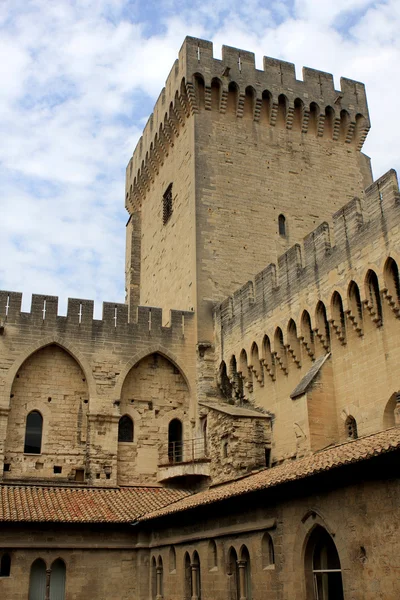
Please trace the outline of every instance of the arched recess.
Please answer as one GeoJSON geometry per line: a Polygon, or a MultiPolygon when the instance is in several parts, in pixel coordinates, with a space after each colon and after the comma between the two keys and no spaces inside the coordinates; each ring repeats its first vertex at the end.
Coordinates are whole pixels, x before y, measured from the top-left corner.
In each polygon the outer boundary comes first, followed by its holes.
{"type": "Polygon", "coordinates": [[[358,432],[356,419],[351,415],[348,415],[345,421],[345,435],[347,439],[357,439],[358,437],[358,432]]]}
{"type": "Polygon", "coordinates": [[[385,407],[383,417],[383,429],[387,429],[396,425],[400,425],[400,392],[394,392],[389,399],[385,407]]]}
{"type": "Polygon", "coordinates": [[[1,552],[0,550],[0,577],[9,577],[11,573],[11,556],[9,552],[1,552]]]}
{"type": "Polygon", "coordinates": [[[363,318],[361,298],[359,288],[356,282],[350,281],[348,288],[348,317],[354,328],[356,332],[360,335],[362,334],[362,330],[363,318]]]}
{"type": "Polygon", "coordinates": [[[243,114],[243,118],[247,118],[253,120],[256,96],[256,92],[254,88],[248,85],[245,90],[245,94],[243,114]]]}
{"type": "Polygon", "coordinates": [[[288,351],[296,365],[300,368],[301,362],[300,345],[300,341],[297,334],[297,329],[295,321],[292,319],[289,320],[287,331],[288,351]]]}
{"type": "Polygon", "coordinates": [[[317,304],[315,316],[316,318],[316,327],[315,332],[325,350],[328,351],[330,347],[330,332],[325,305],[321,300],[317,304]]]}
{"type": "Polygon", "coordinates": [[[180,365],[177,357],[165,347],[157,344],[156,344],[134,355],[132,359],[125,364],[120,373],[116,381],[114,392],[115,398],[121,398],[122,388],[128,375],[135,366],[143,359],[154,354],[158,354],[163,357],[179,370],[183,378],[190,393],[191,389],[191,385],[190,380],[184,368],[180,365]]]}
{"type": "Polygon", "coordinates": [[[223,397],[228,400],[232,400],[232,385],[228,376],[226,363],[223,360],[220,365],[218,374],[218,378],[217,382],[223,397]]]}
{"type": "Polygon", "coordinates": [[[330,106],[327,106],[325,110],[325,115],[324,128],[323,137],[327,139],[332,139],[333,135],[333,129],[334,125],[335,113],[334,109],[330,106]]]}
{"type": "Polygon", "coordinates": [[[296,98],[294,102],[294,114],[293,121],[292,130],[300,132],[302,129],[304,109],[304,104],[300,98],[296,98]]]}
{"type": "Polygon", "coordinates": [[[151,560],[151,579],[150,583],[151,591],[151,596],[152,600],[156,600],[157,596],[157,567],[156,558],[154,555],[151,560]]]}
{"type": "Polygon", "coordinates": [[[310,105],[310,112],[309,116],[308,133],[310,134],[317,135],[318,129],[318,125],[320,110],[318,105],[314,102],[313,101],[310,105]]]}
{"type": "Polygon", "coordinates": [[[47,337],[38,342],[27,347],[14,362],[8,371],[5,378],[4,389],[4,401],[3,406],[8,406],[10,401],[11,389],[18,371],[28,358],[35,353],[51,345],[58,346],[69,354],[79,365],[83,372],[88,388],[88,398],[96,398],[96,384],[92,372],[92,368],[90,364],[83,354],[72,344],[62,338],[54,337],[47,337]]]}
{"type": "MultiPolygon", "coordinates": [[[[42,421],[42,438],[33,453],[40,453],[42,444],[47,455],[57,457],[57,462],[70,470],[74,467],[80,467],[84,464],[87,429],[87,416],[89,403],[89,393],[86,375],[77,359],[62,345],[57,343],[42,345],[27,357],[16,372],[10,391],[10,409],[8,417],[5,451],[13,463],[12,470],[15,476],[28,474],[31,465],[27,462],[13,459],[25,452],[30,453],[29,447],[33,438],[30,434],[35,429],[38,442],[40,435],[36,414],[40,414],[42,421]],[[63,448],[61,456],[60,450],[59,429],[61,425],[63,433],[63,448]]],[[[49,477],[53,475],[53,468],[48,466],[46,471],[42,470],[41,476],[49,477]]]]}
{"type": "Polygon", "coordinates": [[[199,110],[204,110],[205,108],[205,86],[204,79],[202,75],[198,73],[194,75],[195,90],[197,103],[199,110]]]}
{"type": "Polygon", "coordinates": [[[239,569],[239,585],[241,592],[241,600],[251,600],[252,596],[252,587],[251,566],[250,555],[248,549],[246,545],[242,545],[239,552],[239,559],[238,563],[239,569]],[[243,591],[244,593],[244,599],[243,596],[243,591]]]}
{"type": "Polygon", "coordinates": [[[372,320],[376,325],[378,327],[382,325],[383,319],[382,307],[381,300],[379,284],[378,278],[374,270],[369,269],[366,275],[365,282],[365,289],[367,300],[366,306],[371,316],[372,320]]]}
{"type": "Polygon", "coordinates": [[[392,257],[388,257],[385,263],[384,268],[384,279],[386,291],[386,297],[388,301],[391,308],[394,309],[395,314],[398,315],[399,311],[400,303],[400,285],[399,272],[398,267],[396,261],[392,257]]]}
{"type": "Polygon", "coordinates": [[[262,94],[262,98],[260,114],[260,123],[267,125],[271,124],[270,123],[271,114],[272,96],[268,90],[264,90],[262,94]]]}
{"type": "Polygon", "coordinates": [[[50,600],[65,600],[66,574],[66,566],[64,561],[59,558],[53,562],[51,566],[50,585],[50,600]]]}
{"type": "Polygon", "coordinates": [[[191,600],[192,596],[192,576],[190,556],[188,552],[185,552],[184,559],[184,600],[191,600]]]}
{"type": "Polygon", "coordinates": [[[192,558],[191,568],[192,580],[191,586],[192,588],[192,598],[196,598],[199,600],[201,600],[201,594],[202,590],[201,581],[201,568],[199,555],[197,551],[194,551],[192,558]]]}
{"type": "Polygon", "coordinates": [[[221,81],[217,78],[213,78],[211,82],[211,109],[214,111],[219,112],[221,103],[221,94],[222,86],[221,81]]]}
{"type": "Polygon", "coordinates": [[[283,333],[280,327],[277,327],[275,331],[274,338],[274,352],[277,361],[280,366],[284,372],[287,372],[287,367],[286,350],[284,342],[283,333]]]}
{"type": "Polygon", "coordinates": [[[304,310],[301,317],[301,340],[306,351],[310,358],[313,358],[315,353],[314,340],[314,335],[312,327],[310,313],[306,310],[304,310]]]}
{"type": "Polygon", "coordinates": [[[171,546],[169,550],[169,569],[170,573],[175,573],[176,571],[176,551],[174,546],[171,546]]]}
{"type": "Polygon", "coordinates": [[[262,348],[262,358],[263,364],[268,374],[272,380],[275,380],[275,360],[274,356],[272,352],[270,340],[268,335],[264,335],[263,339],[262,348]]]}
{"type": "Polygon", "coordinates": [[[273,541],[271,535],[267,532],[265,532],[262,538],[261,543],[261,547],[262,563],[263,569],[268,569],[274,566],[275,562],[275,557],[273,541]]]}
{"type": "Polygon", "coordinates": [[[119,419],[118,428],[118,443],[127,442],[134,442],[134,426],[133,419],[128,415],[124,415],[119,419]]]}
{"type": "Polygon", "coordinates": [[[234,547],[230,547],[227,557],[227,562],[226,569],[228,577],[228,594],[229,600],[239,600],[240,598],[239,578],[238,567],[238,559],[236,551],[234,547]]]}
{"type": "Polygon", "coordinates": [[[337,549],[332,537],[329,534],[326,529],[317,524],[312,530],[309,536],[305,547],[304,560],[304,572],[307,598],[318,598],[322,600],[344,600],[341,563],[337,549]]]}
{"type": "Polygon", "coordinates": [[[226,109],[226,114],[236,115],[237,111],[238,104],[239,88],[235,82],[230,82],[228,88],[228,93],[226,109]]]}
{"type": "Polygon", "coordinates": [[[39,558],[32,563],[30,571],[29,590],[29,600],[44,600],[46,592],[46,565],[44,561],[39,558]]]}
{"type": "MultiPolygon", "coordinates": [[[[168,431],[170,422],[174,417],[182,421],[185,411],[189,410],[190,400],[189,390],[185,378],[180,369],[163,354],[155,352],[144,356],[132,365],[125,377],[120,396],[119,410],[121,415],[126,415],[131,418],[135,426],[134,439],[134,444],[118,444],[117,479],[119,485],[131,485],[138,481],[141,473],[155,473],[160,460],[169,461],[168,431]],[[153,427],[158,425],[161,444],[160,449],[156,446],[147,452],[145,471],[140,460],[141,440],[147,440],[153,436],[153,427]],[[156,397],[157,413],[154,413],[153,402],[156,397]]],[[[117,439],[117,430],[114,437],[117,439]]]]}
{"type": "Polygon", "coordinates": [[[331,305],[332,323],[332,327],[338,338],[341,343],[344,343],[346,339],[345,317],[341,295],[336,291],[332,295],[331,305]]]}
{"type": "Polygon", "coordinates": [[[280,127],[286,127],[286,121],[288,105],[288,101],[287,97],[283,94],[280,94],[278,98],[278,107],[276,125],[280,127]]]}

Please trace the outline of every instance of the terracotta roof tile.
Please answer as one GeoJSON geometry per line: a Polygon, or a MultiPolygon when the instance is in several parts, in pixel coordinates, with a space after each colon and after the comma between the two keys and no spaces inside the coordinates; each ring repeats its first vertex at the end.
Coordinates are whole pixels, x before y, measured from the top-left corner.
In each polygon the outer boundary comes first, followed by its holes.
{"type": "Polygon", "coordinates": [[[400,450],[400,427],[395,427],[390,429],[354,440],[322,450],[310,456],[292,461],[287,461],[281,465],[252,474],[232,482],[213,487],[207,490],[187,497],[163,508],[143,515],[139,520],[144,521],[155,518],[210,504],[247,493],[274,487],[284,483],[305,478],[337,467],[371,458],[390,451],[400,450]]]}
{"type": "Polygon", "coordinates": [[[35,486],[25,485],[14,485],[0,484],[0,522],[29,522],[128,523],[138,519],[142,515],[147,512],[154,511],[183,498],[188,495],[188,491],[155,487],[140,487],[109,489],[35,486]]]}

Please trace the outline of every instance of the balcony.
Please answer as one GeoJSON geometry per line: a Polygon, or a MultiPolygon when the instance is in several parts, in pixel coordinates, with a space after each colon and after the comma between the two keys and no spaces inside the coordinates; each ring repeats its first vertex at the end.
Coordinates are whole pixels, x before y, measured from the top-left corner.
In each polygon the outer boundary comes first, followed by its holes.
{"type": "Polygon", "coordinates": [[[171,442],[161,447],[161,460],[158,466],[158,482],[175,481],[180,484],[192,485],[198,483],[210,476],[210,460],[205,439],[203,437],[187,440],[171,442]]]}

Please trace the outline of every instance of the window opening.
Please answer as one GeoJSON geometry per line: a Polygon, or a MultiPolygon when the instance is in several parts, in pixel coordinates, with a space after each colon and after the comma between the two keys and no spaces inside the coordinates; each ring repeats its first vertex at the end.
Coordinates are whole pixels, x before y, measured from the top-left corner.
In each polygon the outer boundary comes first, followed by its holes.
{"type": "Polygon", "coordinates": [[[118,442],[133,442],[134,436],[134,428],[132,418],[128,415],[124,415],[119,419],[118,430],[118,442]]]}
{"type": "Polygon", "coordinates": [[[279,235],[283,237],[286,237],[286,219],[284,215],[282,214],[280,214],[278,218],[278,223],[279,235]]]}
{"type": "Polygon", "coordinates": [[[65,600],[66,567],[64,562],[62,559],[58,559],[53,562],[51,566],[50,585],[50,600],[65,600]]]}
{"type": "Polygon", "coordinates": [[[352,439],[356,439],[358,438],[357,425],[355,418],[353,416],[349,415],[346,420],[345,425],[347,436],[348,438],[352,439]]]}
{"type": "Polygon", "coordinates": [[[42,415],[37,411],[33,411],[28,414],[26,422],[25,440],[24,447],[24,453],[37,454],[41,454],[42,433],[43,421],[42,415]]]}
{"type": "Polygon", "coordinates": [[[85,474],[84,469],[76,469],[75,474],[75,481],[78,482],[84,482],[85,476],[85,474]]]}
{"type": "Polygon", "coordinates": [[[315,600],[344,600],[343,591],[340,560],[334,543],[331,537],[323,528],[318,526],[310,538],[309,547],[311,543],[312,563],[312,570],[314,597],[315,600]]]}
{"type": "Polygon", "coordinates": [[[33,562],[30,572],[29,595],[29,600],[44,600],[46,593],[46,565],[42,559],[38,559],[33,562]]]}
{"type": "Polygon", "coordinates": [[[169,185],[164,193],[163,198],[163,225],[167,225],[166,224],[169,220],[172,214],[173,209],[172,202],[172,183],[169,185]]]}
{"type": "Polygon", "coordinates": [[[222,444],[222,458],[224,458],[224,459],[228,457],[228,439],[223,439],[222,444]]]}
{"type": "Polygon", "coordinates": [[[0,565],[0,577],[8,577],[10,576],[11,566],[11,557],[9,553],[5,553],[1,556],[0,565]]]}

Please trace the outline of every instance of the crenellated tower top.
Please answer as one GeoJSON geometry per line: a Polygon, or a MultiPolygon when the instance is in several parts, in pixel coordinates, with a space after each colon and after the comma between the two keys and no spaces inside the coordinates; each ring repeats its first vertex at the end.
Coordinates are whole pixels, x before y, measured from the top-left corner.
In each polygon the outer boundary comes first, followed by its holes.
{"type": "Polygon", "coordinates": [[[360,151],[370,127],[368,108],[364,84],[347,78],[340,78],[340,90],[335,89],[332,74],[304,67],[302,71],[303,80],[296,79],[295,64],[264,56],[263,61],[263,70],[256,69],[254,53],[227,46],[222,46],[222,59],[214,59],[212,42],[187,36],[146,125],[127,168],[126,179],[126,208],[130,213],[136,200],[141,202],[186,120],[201,109],[227,112],[229,94],[234,93],[234,110],[238,118],[242,118],[246,110],[251,112],[254,122],[266,120],[270,126],[284,128],[288,130],[297,128],[303,133],[313,134],[319,137],[330,136],[333,140],[355,145],[360,151]]]}

